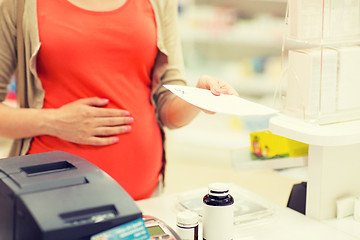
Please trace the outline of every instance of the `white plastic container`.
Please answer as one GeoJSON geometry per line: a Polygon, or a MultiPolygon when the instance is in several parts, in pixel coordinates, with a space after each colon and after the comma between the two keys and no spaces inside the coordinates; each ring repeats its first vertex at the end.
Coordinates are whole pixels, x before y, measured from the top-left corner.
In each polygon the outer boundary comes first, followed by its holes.
{"type": "Polygon", "coordinates": [[[204,196],[203,201],[203,240],[229,240],[233,239],[234,212],[234,201],[233,197],[229,193],[229,189],[228,185],[221,183],[214,183],[209,185],[208,190],[208,194],[204,196]]]}
{"type": "Polygon", "coordinates": [[[199,226],[198,222],[199,220],[199,215],[196,213],[189,210],[185,210],[187,211],[179,212],[177,215],[177,222],[176,231],[182,240],[198,240],[198,236],[199,226]]]}

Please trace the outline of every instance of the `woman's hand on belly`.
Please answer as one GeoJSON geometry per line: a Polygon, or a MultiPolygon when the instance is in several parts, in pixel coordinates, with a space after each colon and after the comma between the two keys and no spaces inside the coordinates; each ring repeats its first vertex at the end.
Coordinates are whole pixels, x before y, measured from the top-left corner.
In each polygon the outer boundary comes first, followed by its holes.
{"type": "Polygon", "coordinates": [[[50,135],[55,136],[67,141],[80,144],[101,146],[113,144],[119,141],[117,135],[127,133],[131,131],[131,125],[134,121],[127,110],[103,108],[110,102],[106,99],[94,97],[92,98],[86,98],[75,101],[65,105],[57,109],[49,109],[50,116],[50,120],[46,126],[50,135]]]}

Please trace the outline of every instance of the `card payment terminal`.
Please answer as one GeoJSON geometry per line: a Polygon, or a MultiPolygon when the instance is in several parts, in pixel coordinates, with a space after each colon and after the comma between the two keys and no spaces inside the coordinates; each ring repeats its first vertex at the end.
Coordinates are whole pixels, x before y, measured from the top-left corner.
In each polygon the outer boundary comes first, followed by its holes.
{"type": "Polygon", "coordinates": [[[146,216],[146,214],[143,218],[146,227],[150,235],[150,240],[181,240],[181,239],[173,229],[172,229],[166,224],[162,221],[158,219],[151,216],[146,216]]]}

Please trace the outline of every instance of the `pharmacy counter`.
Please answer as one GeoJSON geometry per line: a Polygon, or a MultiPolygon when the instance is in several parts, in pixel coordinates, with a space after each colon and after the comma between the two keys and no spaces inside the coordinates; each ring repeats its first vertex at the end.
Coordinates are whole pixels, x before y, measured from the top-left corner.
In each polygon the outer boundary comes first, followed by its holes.
{"type": "MultiPolygon", "coordinates": [[[[235,224],[235,232],[234,240],[290,240],[302,240],[306,239],[327,240],[351,240],[360,239],[360,236],[355,236],[335,229],[324,223],[310,218],[288,208],[278,205],[235,185],[230,184],[230,190],[232,195],[236,194],[235,201],[240,200],[247,199],[248,203],[253,202],[266,208],[266,214],[255,215],[245,214],[246,218],[243,218],[235,224]]],[[[174,195],[170,195],[139,201],[136,203],[142,211],[144,215],[151,215],[165,222],[174,229],[176,225],[176,214],[185,208],[181,205],[187,197],[191,198],[201,192],[206,193],[207,189],[199,189],[189,192],[174,195]]]]}

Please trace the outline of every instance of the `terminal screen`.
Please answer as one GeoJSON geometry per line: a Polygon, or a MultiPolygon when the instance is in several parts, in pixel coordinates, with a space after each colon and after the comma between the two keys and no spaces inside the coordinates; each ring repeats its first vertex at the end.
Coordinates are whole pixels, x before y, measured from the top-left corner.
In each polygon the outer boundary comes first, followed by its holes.
{"type": "Polygon", "coordinates": [[[161,235],[165,234],[165,233],[160,226],[154,226],[152,227],[148,227],[148,231],[151,237],[152,236],[161,235]]]}

